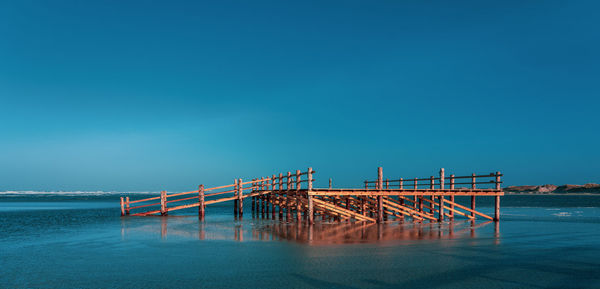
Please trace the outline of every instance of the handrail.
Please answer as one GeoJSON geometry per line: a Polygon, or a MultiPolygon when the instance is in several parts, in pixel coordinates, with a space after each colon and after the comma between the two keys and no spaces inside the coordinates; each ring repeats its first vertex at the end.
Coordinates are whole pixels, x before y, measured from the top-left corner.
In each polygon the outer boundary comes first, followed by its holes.
{"type": "MultiPolygon", "coordinates": [[[[474,178],[485,178],[494,177],[498,176],[494,173],[489,173],[491,174],[481,175],[457,176],[451,177],[453,176],[448,176],[444,178],[445,180],[456,179],[474,178]]],[[[428,177],[430,178],[405,178],[393,180],[383,180],[389,182],[398,182],[402,181],[405,182],[418,180],[416,181],[422,181],[439,180],[442,178],[438,177],[432,177],[434,178],[428,177]]],[[[366,180],[365,183],[372,184],[370,183],[375,183],[375,185],[378,181],[376,180],[372,181],[366,180]]],[[[502,174],[497,175],[501,177],[504,175],[502,174]]],[[[422,184],[425,185],[427,184],[422,184]]]]}
{"type": "Polygon", "coordinates": [[[129,204],[135,203],[147,201],[153,200],[157,200],[160,199],[160,196],[156,197],[153,197],[145,199],[144,199],[133,201],[128,202],[131,203],[129,204]]]}

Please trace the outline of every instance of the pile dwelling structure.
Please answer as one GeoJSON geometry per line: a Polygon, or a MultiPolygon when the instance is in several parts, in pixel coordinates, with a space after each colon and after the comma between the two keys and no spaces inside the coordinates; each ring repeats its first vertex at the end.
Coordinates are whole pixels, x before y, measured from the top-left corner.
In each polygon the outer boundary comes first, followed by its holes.
{"type": "Polygon", "coordinates": [[[319,220],[375,222],[381,223],[390,220],[432,221],[440,222],[446,219],[452,221],[455,217],[473,220],[479,217],[499,222],[500,210],[500,196],[504,195],[501,186],[501,172],[465,176],[445,175],[445,169],[441,168],[437,177],[388,180],[383,178],[383,170],[379,166],[376,180],[365,180],[363,188],[333,188],[329,178],[329,188],[313,188],[315,170],[311,168],[304,172],[299,171],[275,174],[269,177],[256,178],[245,182],[236,178],[233,184],[208,188],[201,184],[197,190],[169,194],[165,191],[160,192],[160,196],[131,201],[129,197],[120,197],[121,216],[144,216],[157,215],[166,216],[171,212],[187,209],[196,208],[200,220],[204,220],[207,205],[233,201],[234,218],[242,218],[244,213],[244,199],[250,199],[253,217],[297,221],[306,221],[309,225],[319,220]],[[493,217],[476,210],[476,196],[495,197],[493,217]],[[462,205],[454,201],[456,196],[470,196],[470,206],[462,205]],[[139,212],[132,213],[133,209],[139,212]]]}

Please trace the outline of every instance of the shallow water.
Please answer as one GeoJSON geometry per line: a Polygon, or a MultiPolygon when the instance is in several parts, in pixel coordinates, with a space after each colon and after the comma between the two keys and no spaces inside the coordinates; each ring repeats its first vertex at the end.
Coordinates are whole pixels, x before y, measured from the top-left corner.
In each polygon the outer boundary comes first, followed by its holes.
{"type": "MultiPolygon", "coordinates": [[[[311,227],[272,220],[253,218],[248,205],[244,220],[234,220],[231,205],[208,207],[206,221],[201,224],[194,215],[159,217],[120,217],[117,198],[113,195],[79,196],[2,195],[0,203],[0,287],[91,288],[145,287],[150,288],[244,287],[249,288],[307,288],[316,287],[341,288],[600,288],[600,196],[506,196],[502,198],[501,223],[478,220],[474,223],[459,219],[451,223],[405,223],[391,222],[381,225],[373,224],[322,222],[311,227]]],[[[491,201],[479,197],[477,205],[484,212],[492,212],[491,201]]]]}

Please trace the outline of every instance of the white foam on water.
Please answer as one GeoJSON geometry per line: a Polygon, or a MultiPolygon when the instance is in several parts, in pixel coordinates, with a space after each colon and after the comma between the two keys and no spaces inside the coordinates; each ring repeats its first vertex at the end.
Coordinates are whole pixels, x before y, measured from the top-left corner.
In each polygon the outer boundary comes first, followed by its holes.
{"type": "Polygon", "coordinates": [[[47,196],[51,195],[60,196],[92,196],[115,195],[121,195],[140,194],[138,195],[154,194],[158,195],[161,192],[116,192],[94,191],[0,191],[0,196],[28,196],[43,195],[47,196]]]}
{"type": "Polygon", "coordinates": [[[560,213],[556,213],[552,214],[553,216],[564,217],[569,217],[573,215],[569,212],[558,212],[560,213]]]}

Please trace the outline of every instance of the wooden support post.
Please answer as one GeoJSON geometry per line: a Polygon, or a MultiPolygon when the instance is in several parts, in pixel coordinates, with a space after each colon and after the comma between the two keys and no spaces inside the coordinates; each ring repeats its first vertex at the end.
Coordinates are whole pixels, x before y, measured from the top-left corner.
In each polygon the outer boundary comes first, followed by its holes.
{"type": "MultiPolygon", "coordinates": [[[[258,179],[253,179],[252,182],[251,192],[254,193],[258,191],[256,187],[257,185],[256,180],[258,179]]],[[[252,197],[251,198],[251,207],[252,215],[254,215],[255,209],[255,196],[254,196],[252,197]]]]}
{"type": "Polygon", "coordinates": [[[376,190],[381,190],[383,186],[383,174],[382,167],[378,167],[378,171],[377,186],[376,190]]]}
{"type": "Polygon", "coordinates": [[[288,171],[287,173],[286,192],[286,220],[290,220],[291,218],[292,209],[291,184],[292,184],[291,179],[291,172],[288,171]]]}
{"type": "MultiPolygon", "coordinates": [[[[498,222],[499,221],[500,213],[500,196],[498,195],[496,196],[495,197],[495,212],[494,221],[498,222]]],[[[495,182],[496,184],[495,189],[499,191],[501,190],[500,181],[500,172],[496,172],[495,177],[495,182]]]]}
{"type": "MultiPolygon", "coordinates": [[[[435,189],[434,176],[430,176],[430,190],[434,190],[435,189]]],[[[434,205],[432,205],[430,208],[430,212],[433,216],[434,212],[434,205]]],[[[431,204],[435,204],[434,203],[434,196],[432,195],[428,198],[430,198],[431,204]]]]}
{"type": "Polygon", "coordinates": [[[298,170],[296,172],[296,179],[295,177],[296,183],[296,190],[295,194],[296,200],[295,204],[296,206],[296,220],[299,221],[301,220],[301,198],[300,194],[301,186],[301,172],[302,171],[298,170]]]}
{"type": "MultiPolygon", "coordinates": [[[[269,193],[269,198],[271,209],[271,215],[272,219],[275,219],[276,213],[276,207],[275,202],[278,198],[277,199],[277,195],[275,192],[276,188],[275,188],[277,177],[276,175],[272,175],[272,181],[273,185],[272,186],[272,191],[270,195],[269,193]]],[[[267,213],[268,215],[268,210],[267,213]]]]}
{"type": "Polygon", "coordinates": [[[125,202],[125,213],[126,215],[130,215],[130,203],[129,196],[127,196],[125,202]]]}
{"type": "MultiPolygon", "coordinates": [[[[455,202],[454,194],[450,196],[450,201],[452,202],[450,205],[450,219],[453,220],[454,220],[454,207],[453,203],[455,202]]],[[[454,190],[455,188],[455,178],[454,180],[455,175],[453,173],[450,177],[450,190],[454,190]]]]}
{"type": "MultiPolygon", "coordinates": [[[[263,201],[264,201],[265,196],[266,195],[262,194],[258,196],[258,212],[260,212],[262,218],[263,216],[264,218],[264,213],[265,213],[263,201]]],[[[265,185],[267,186],[263,188],[268,190],[268,185],[269,181],[267,178],[265,185]]]]}
{"type": "MultiPolygon", "coordinates": [[[[399,189],[401,190],[405,189],[403,187],[403,178],[399,178],[399,189]]],[[[399,205],[404,206],[404,199],[399,196],[398,197],[399,205]]],[[[404,219],[404,214],[400,214],[400,216],[398,217],[402,222],[404,219]]]]}
{"type": "Polygon", "coordinates": [[[417,190],[418,188],[418,180],[416,177],[414,180],[414,190],[417,190]]]}
{"type": "MultiPolygon", "coordinates": [[[[445,196],[442,195],[438,196],[439,200],[439,207],[438,211],[439,215],[438,217],[438,221],[441,222],[444,220],[444,197],[445,196]]],[[[440,182],[439,187],[440,185],[440,190],[444,190],[445,182],[445,173],[444,168],[441,168],[439,173],[440,175],[440,182]]],[[[433,208],[433,203],[432,206],[433,208]]]]}
{"type": "Polygon", "coordinates": [[[161,207],[160,210],[161,215],[163,216],[167,215],[166,200],[167,199],[166,195],[166,191],[161,191],[160,202],[161,207]]]}
{"type": "MultiPolygon", "coordinates": [[[[259,206],[260,204],[260,203],[264,197],[264,191],[267,191],[268,189],[268,184],[269,180],[267,176],[263,182],[262,180],[262,185],[261,190],[263,191],[259,196],[259,206]]],[[[261,206],[260,210],[261,214],[264,213],[264,210],[261,206]]]]}
{"type": "MultiPolygon", "coordinates": [[[[367,216],[367,207],[366,198],[369,198],[365,196],[361,196],[359,197],[361,200],[361,213],[365,216],[367,216]]],[[[369,190],[368,186],[368,182],[369,181],[365,180],[365,190],[367,191],[369,190]]]]}
{"type": "Polygon", "coordinates": [[[310,195],[311,191],[313,187],[312,182],[313,177],[312,176],[312,168],[310,167],[308,168],[307,177],[307,189],[308,209],[308,223],[312,225],[313,223],[314,225],[314,215],[313,200],[313,196],[310,195]]]}
{"type": "MultiPolygon", "coordinates": [[[[380,194],[377,197],[377,222],[382,224],[383,220],[383,198],[380,194]]],[[[379,191],[382,190],[383,182],[383,176],[382,167],[378,167],[378,171],[377,188],[379,191]]]]}
{"type": "Polygon", "coordinates": [[[234,211],[234,217],[237,218],[238,216],[238,201],[237,194],[239,190],[238,189],[238,179],[235,179],[234,182],[234,203],[233,207],[234,211]]]}
{"type": "Polygon", "coordinates": [[[121,212],[121,216],[124,216],[125,214],[124,202],[124,198],[122,197],[120,197],[120,202],[121,212]]]}
{"type": "Polygon", "coordinates": [[[204,220],[205,216],[205,201],[204,190],[204,186],[203,184],[199,186],[199,218],[201,221],[204,220]]]}
{"type": "Polygon", "coordinates": [[[329,189],[332,189],[332,178],[329,178],[329,189]]]}
{"type": "MultiPolygon", "coordinates": [[[[438,221],[441,222],[444,220],[444,199],[443,195],[439,195],[441,196],[438,196],[439,200],[438,217],[438,221]]],[[[433,203],[432,202],[431,206],[434,207],[433,203]]]]}
{"type": "Polygon", "coordinates": [[[239,217],[242,218],[243,216],[243,190],[242,179],[238,179],[238,207],[239,217]]]}
{"type": "MultiPolygon", "coordinates": [[[[386,190],[389,189],[389,179],[386,179],[385,182],[385,188],[386,190]]],[[[384,214],[384,221],[387,221],[388,219],[388,214],[384,214]]],[[[383,200],[383,198],[387,199],[387,197],[382,197],[383,200]]]]}
{"type": "MultiPolygon", "coordinates": [[[[476,201],[476,197],[477,196],[473,195],[471,197],[471,210],[475,211],[476,201]]],[[[472,190],[475,190],[476,188],[476,175],[474,172],[472,175],[472,190]]],[[[475,217],[475,213],[473,212],[471,212],[471,215],[474,219],[475,217]]]]}
{"type": "Polygon", "coordinates": [[[283,219],[283,215],[284,199],[282,195],[283,189],[283,174],[281,173],[279,174],[278,185],[278,191],[277,198],[279,205],[279,218],[282,219],[283,219]]]}
{"type": "Polygon", "coordinates": [[[439,186],[441,190],[444,190],[445,188],[445,172],[444,168],[441,168],[439,173],[440,175],[440,182],[439,186]]]}

